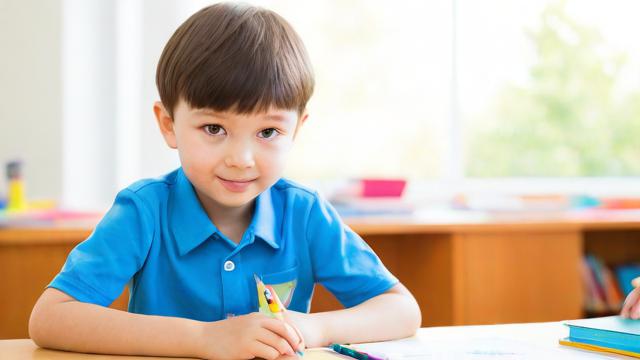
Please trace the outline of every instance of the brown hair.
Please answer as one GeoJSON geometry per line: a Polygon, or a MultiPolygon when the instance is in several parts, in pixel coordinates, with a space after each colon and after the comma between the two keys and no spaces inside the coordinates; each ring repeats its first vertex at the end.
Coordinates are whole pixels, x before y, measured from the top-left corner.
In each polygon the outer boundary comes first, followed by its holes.
{"type": "Polygon", "coordinates": [[[209,108],[219,111],[233,110],[239,113],[262,112],[273,106],[279,109],[296,110],[301,114],[313,92],[314,78],[312,68],[304,44],[289,23],[275,12],[245,4],[219,3],[201,9],[184,22],[174,33],[164,48],[157,67],[156,82],[162,103],[171,116],[180,98],[194,108],[209,108]]]}

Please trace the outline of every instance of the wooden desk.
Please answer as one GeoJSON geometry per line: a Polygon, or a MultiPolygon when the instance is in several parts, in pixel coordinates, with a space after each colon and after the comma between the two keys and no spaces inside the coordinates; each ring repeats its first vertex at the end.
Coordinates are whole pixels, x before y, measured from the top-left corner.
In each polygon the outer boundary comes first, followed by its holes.
{"type": "MultiPolygon", "coordinates": [[[[18,340],[0,340],[0,358],[5,359],[22,359],[26,360],[30,359],[37,360],[83,360],[87,359],[94,360],[104,360],[108,359],[127,360],[137,359],[140,360],[163,359],[168,359],[164,357],[122,356],[103,355],[67,352],[39,348],[31,339],[20,339],[18,340]]],[[[170,358],[173,359],[187,359],[185,358],[170,358]]]]}
{"type": "MultiPolygon", "coordinates": [[[[388,267],[416,296],[423,314],[422,326],[487,324],[562,320],[582,317],[583,295],[579,268],[582,256],[586,251],[596,253],[605,261],[612,264],[640,260],[640,212],[619,212],[615,213],[568,214],[500,216],[466,213],[437,214],[421,213],[411,217],[347,219],[347,223],[367,241],[388,267]]],[[[89,235],[96,222],[87,222],[80,224],[61,223],[32,228],[0,227],[0,338],[24,338],[28,336],[27,327],[29,315],[35,301],[63,264],[69,251],[89,235]]],[[[320,287],[314,296],[312,312],[340,308],[338,302],[320,287]]],[[[111,307],[126,309],[126,292],[111,307]]]]}
{"type": "MultiPolygon", "coordinates": [[[[437,327],[420,329],[415,337],[389,342],[363,345],[365,351],[381,351],[390,355],[391,360],[402,359],[402,353],[408,358],[425,359],[486,359],[493,356],[512,359],[604,359],[601,354],[560,346],[557,340],[567,336],[568,330],[558,322],[547,323],[471,326],[437,327]]],[[[42,349],[37,347],[29,338],[19,340],[0,340],[0,357],[11,359],[89,360],[115,358],[110,356],[73,353],[42,349]]],[[[153,357],[118,357],[116,359],[161,359],[153,357]]],[[[605,357],[609,359],[628,359],[628,357],[610,354],[605,357]]],[[[306,356],[303,358],[311,360],[314,356],[306,356]]]]}

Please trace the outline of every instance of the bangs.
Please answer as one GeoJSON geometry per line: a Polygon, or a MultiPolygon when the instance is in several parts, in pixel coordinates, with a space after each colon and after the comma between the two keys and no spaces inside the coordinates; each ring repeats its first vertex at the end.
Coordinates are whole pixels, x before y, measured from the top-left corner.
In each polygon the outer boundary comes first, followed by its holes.
{"type": "MultiPolygon", "coordinates": [[[[216,17],[216,21],[194,21],[190,24],[191,18],[176,31],[175,37],[184,34],[174,52],[165,56],[177,63],[172,66],[167,62],[163,67],[162,55],[158,70],[158,85],[164,83],[168,89],[173,81],[175,91],[165,91],[166,103],[161,90],[162,101],[173,109],[180,97],[193,108],[208,108],[219,111],[232,111],[240,113],[265,112],[271,107],[302,112],[312,94],[314,85],[313,73],[304,45],[290,25],[282,18],[273,12],[255,7],[225,4],[227,16],[208,16],[209,20],[216,17]],[[167,75],[163,83],[160,78],[163,69],[167,75]],[[174,72],[166,71],[170,68],[182,70],[174,72]],[[175,77],[171,79],[172,72],[175,77]]],[[[193,17],[216,6],[215,5],[197,12],[193,17]]]]}

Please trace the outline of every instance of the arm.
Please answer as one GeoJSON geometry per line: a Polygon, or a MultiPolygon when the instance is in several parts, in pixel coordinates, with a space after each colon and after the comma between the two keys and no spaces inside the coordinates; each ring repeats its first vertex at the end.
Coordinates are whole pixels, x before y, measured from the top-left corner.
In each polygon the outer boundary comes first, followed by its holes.
{"type": "Polygon", "coordinates": [[[42,295],[33,309],[29,323],[29,335],[39,346],[70,351],[121,354],[188,356],[197,356],[196,350],[199,346],[198,341],[201,325],[196,321],[184,319],[134,314],[78,301],[57,289],[49,288],[42,295]]]}
{"type": "Polygon", "coordinates": [[[201,358],[231,359],[259,357],[273,359],[283,354],[293,354],[292,344],[298,344],[299,340],[294,330],[277,320],[268,318],[256,313],[216,322],[203,322],[181,318],[134,314],[78,301],[59,290],[48,288],[34,306],[29,323],[29,335],[38,346],[70,351],[113,354],[196,357],[201,358]]]}
{"type": "Polygon", "coordinates": [[[326,346],[332,343],[352,343],[380,341],[406,337],[414,335],[421,323],[421,314],[417,303],[409,291],[402,284],[398,284],[386,292],[351,308],[341,310],[318,313],[306,314],[291,311],[287,313],[289,318],[301,331],[307,346],[311,347],[326,346]]]}
{"type": "Polygon", "coordinates": [[[410,292],[386,269],[377,255],[362,238],[342,222],[338,213],[329,202],[316,195],[308,214],[306,234],[314,281],[320,283],[348,308],[343,310],[312,314],[290,314],[303,320],[293,323],[301,330],[306,344],[311,347],[328,345],[333,342],[345,343],[388,340],[413,335],[421,323],[420,309],[410,292]]]}

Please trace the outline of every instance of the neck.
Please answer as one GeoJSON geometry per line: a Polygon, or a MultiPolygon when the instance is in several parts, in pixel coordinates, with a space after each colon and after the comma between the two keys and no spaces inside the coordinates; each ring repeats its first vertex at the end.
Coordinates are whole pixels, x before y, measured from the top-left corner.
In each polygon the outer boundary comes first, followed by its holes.
{"type": "Polygon", "coordinates": [[[230,207],[222,205],[197,193],[199,200],[208,216],[217,229],[236,243],[240,242],[245,231],[248,227],[251,221],[255,204],[255,200],[242,206],[236,207],[230,207]]]}

